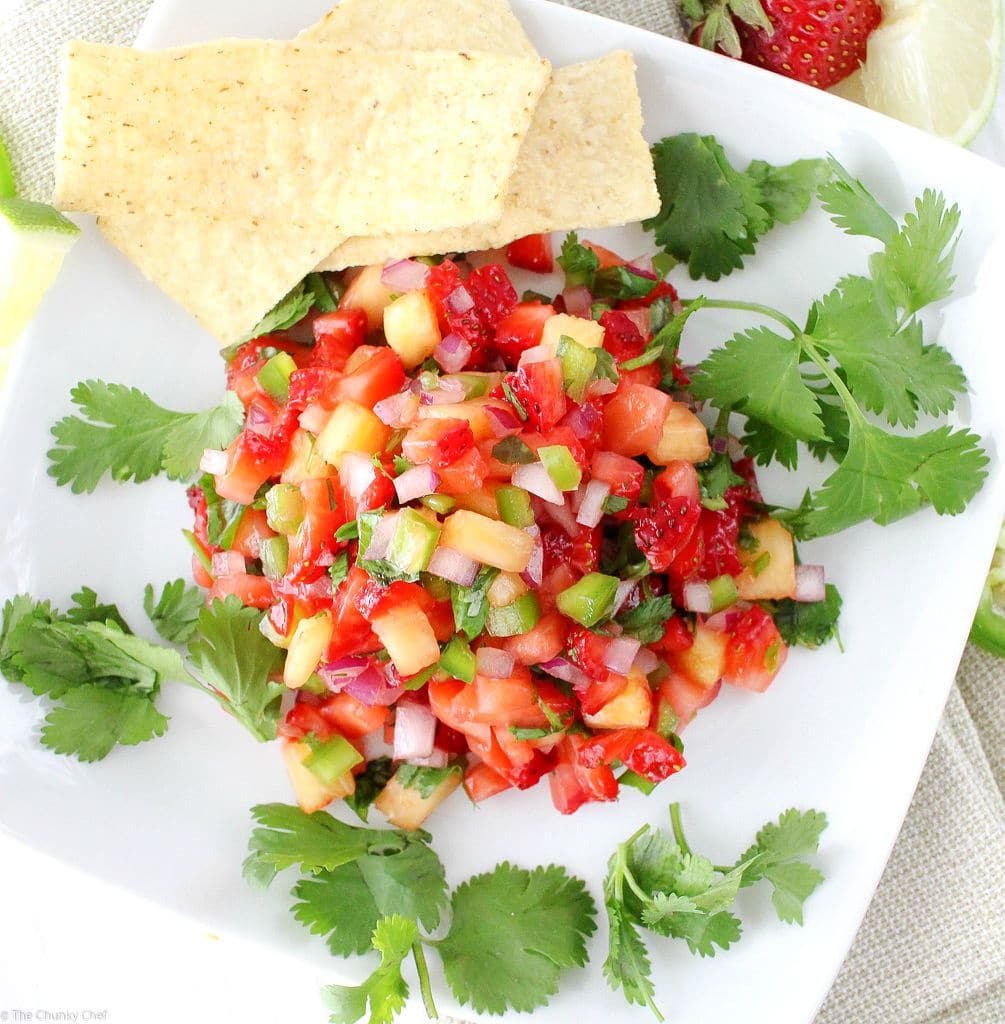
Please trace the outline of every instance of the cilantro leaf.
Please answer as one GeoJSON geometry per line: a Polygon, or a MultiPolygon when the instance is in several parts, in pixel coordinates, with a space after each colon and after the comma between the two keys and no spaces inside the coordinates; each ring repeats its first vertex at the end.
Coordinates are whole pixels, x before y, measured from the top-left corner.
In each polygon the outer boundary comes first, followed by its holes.
{"type": "Polygon", "coordinates": [[[370,808],[376,798],[384,789],[395,771],[391,759],[385,756],[371,760],[367,764],[365,770],[355,777],[355,788],[353,794],[345,798],[345,802],[363,822],[367,822],[370,808]]]}
{"type": "Polygon", "coordinates": [[[796,645],[814,648],[822,646],[836,635],[842,600],[837,588],[829,583],[826,587],[824,602],[802,603],[786,599],[778,602],[771,608],[775,624],[786,643],[790,646],[796,645]]]}
{"type": "Polygon", "coordinates": [[[599,258],[593,250],[579,243],[577,232],[570,232],[563,242],[560,254],[557,261],[564,272],[566,288],[585,286],[592,291],[596,274],[600,266],[599,258]]]}
{"type": "Polygon", "coordinates": [[[182,578],[165,584],[155,605],[153,584],[147,584],[144,591],[144,609],[159,635],[169,643],[184,644],[192,636],[199,614],[205,603],[203,592],[196,587],[187,585],[182,578]]]}
{"type": "Polygon", "coordinates": [[[111,621],[127,634],[131,631],[115,604],[101,603],[95,591],[91,587],[83,586],[78,592],[72,595],[71,599],[73,603],[63,617],[66,621],[81,624],[92,622],[105,623],[111,621]]]}
{"type": "Polygon", "coordinates": [[[623,628],[624,634],[640,640],[644,643],[653,643],[662,638],[666,621],[673,615],[673,599],[668,595],[662,595],[641,601],[636,607],[619,615],[616,620],[623,628]]]}
{"type": "Polygon", "coordinates": [[[243,417],[238,411],[239,401],[231,394],[219,408],[203,413],[178,413],[163,408],[138,389],[92,380],[77,383],[71,394],[71,401],[81,409],[83,416],[67,416],[54,425],[52,431],[56,444],[48,453],[50,464],[48,471],[61,486],[69,484],[74,493],[92,492],[107,472],[114,480],[143,482],[166,470],[171,478],[182,479],[194,474],[207,444],[200,444],[205,440],[215,441],[221,447],[232,439],[240,429],[243,417]]]}
{"type": "Polygon", "coordinates": [[[333,590],[337,589],[342,582],[347,578],[349,570],[349,561],[347,552],[341,552],[335,559],[328,571],[332,582],[333,590]]]}
{"type": "Polygon", "coordinates": [[[705,507],[713,510],[726,508],[725,496],[726,491],[733,487],[742,486],[747,482],[735,470],[730,456],[726,452],[714,454],[707,462],[697,467],[702,501],[705,507]]]}
{"type": "Polygon", "coordinates": [[[220,497],[216,490],[214,476],[204,473],[198,480],[198,486],[203,493],[206,502],[207,524],[207,541],[213,546],[227,549],[233,545],[234,541],[247,507],[241,503],[220,497]]]}
{"type": "Polygon", "coordinates": [[[21,649],[22,637],[30,632],[38,624],[50,624],[56,615],[49,602],[37,602],[30,595],[19,594],[5,602],[2,613],[2,625],[0,625],[0,670],[7,679],[13,682],[22,682],[24,673],[15,656],[21,649]]]}
{"type": "Polygon", "coordinates": [[[899,231],[895,220],[878,202],[861,181],[853,177],[832,155],[827,161],[833,179],[818,188],[818,196],[823,207],[837,226],[847,234],[875,238],[885,245],[892,241],[899,231]]]}
{"type": "Polygon", "coordinates": [[[545,1003],[556,991],[561,970],[584,965],[587,958],[585,939],[595,931],[595,904],[583,884],[555,865],[528,871],[502,863],[492,872],[473,877],[456,889],[452,899],[453,919],[449,933],[439,946],[447,981],[458,1000],[480,1012],[529,1011],[545,1003]]]}
{"type": "Polygon", "coordinates": [[[459,765],[451,765],[441,768],[435,768],[404,763],[398,767],[395,777],[402,786],[417,790],[424,799],[429,797],[446,779],[453,775],[463,774],[463,768],[459,765]]]}
{"type": "Polygon", "coordinates": [[[242,341],[246,342],[265,335],[288,329],[298,323],[309,313],[314,301],[313,292],[305,290],[305,283],[301,282],[297,285],[267,313],[242,341]]]}
{"type": "Polygon", "coordinates": [[[595,274],[593,292],[600,299],[622,301],[647,297],[657,286],[658,281],[639,273],[628,266],[619,265],[600,270],[595,274]]]}
{"type": "Polygon", "coordinates": [[[622,990],[629,1004],[649,1007],[660,1022],[665,1019],[654,1002],[655,991],[651,978],[652,968],[645,946],[635,924],[628,917],[622,903],[612,896],[607,896],[605,900],[609,929],[608,955],[603,965],[603,973],[613,991],[622,990]]]}
{"type": "Polygon", "coordinates": [[[788,224],[794,222],[806,212],[815,193],[830,177],[831,171],[826,161],[818,159],[804,159],[785,166],[773,166],[763,161],[755,160],[748,166],[746,173],[757,183],[760,195],[760,203],[768,213],[773,222],[788,224]]]}
{"type": "Polygon", "coordinates": [[[476,639],[484,629],[489,610],[487,595],[493,581],[498,574],[498,570],[491,567],[482,567],[470,588],[453,583],[450,585],[451,603],[457,632],[465,634],[470,641],[476,639]]]}
{"type": "Polygon", "coordinates": [[[369,1024],[389,1024],[404,1007],[409,990],[401,972],[401,964],[419,937],[415,922],[396,914],[382,919],[373,931],[372,945],[381,955],[380,965],[362,985],[353,987],[330,984],[322,989],[322,998],[327,1009],[331,1011],[330,1021],[334,1024],[353,1024],[364,1016],[369,1005],[369,1024]]]}
{"type": "Polygon", "coordinates": [[[274,740],[283,686],[269,679],[282,663],[284,654],[262,635],[258,628],[262,614],[256,609],[244,606],[238,597],[230,594],[224,601],[217,600],[200,611],[194,633],[188,644],[189,657],[205,685],[205,690],[260,741],[274,740]]]}
{"type": "MultiPolygon", "coordinates": [[[[798,446],[796,438],[789,433],[759,419],[749,416],[741,442],[748,453],[759,464],[765,466],[776,460],[788,469],[795,469],[798,463],[798,446]]],[[[817,446],[827,450],[830,442],[826,436],[805,440],[808,446],[817,446]]],[[[821,401],[819,405],[821,412],[821,421],[825,403],[821,401]]]]}
{"type": "Polygon", "coordinates": [[[116,744],[133,745],[164,735],[168,719],[159,712],[148,697],[95,684],[84,684],[71,689],[62,696],[62,704],[48,713],[41,735],[41,742],[56,753],[74,755],[81,761],[90,762],[104,758],[116,744]]]}
{"type": "Polygon", "coordinates": [[[382,916],[356,862],[349,862],[330,871],[322,870],[308,878],[301,879],[292,891],[299,902],[292,907],[293,916],[313,934],[325,937],[326,944],[333,955],[347,957],[353,954],[364,954],[370,947],[370,938],[378,920],[382,916]]]}

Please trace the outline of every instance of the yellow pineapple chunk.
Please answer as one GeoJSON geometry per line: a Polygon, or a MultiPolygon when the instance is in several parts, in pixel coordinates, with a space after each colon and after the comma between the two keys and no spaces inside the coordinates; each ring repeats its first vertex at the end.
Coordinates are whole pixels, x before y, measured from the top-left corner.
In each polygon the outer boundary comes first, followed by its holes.
{"type": "Polygon", "coordinates": [[[300,689],[317,668],[332,637],[333,625],[331,614],[325,610],[311,617],[302,619],[297,625],[290,638],[283,674],[283,683],[291,689],[300,689]]]}
{"type": "Polygon", "coordinates": [[[711,452],[707,431],[703,423],[686,405],[676,402],[671,405],[665,420],[661,437],[657,444],[645,452],[656,465],[667,465],[674,460],[681,460],[693,463],[705,462],[710,456],[711,452]]]}
{"type": "Polygon", "coordinates": [[[493,487],[484,486],[461,495],[453,495],[458,508],[472,511],[493,519],[499,519],[498,505],[493,487]]]}
{"type": "Polygon", "coordinates": [[[305,480],[327,478],[335,475],[335,469],[323,459],[317,449],[316,440],[305,430],[297,429],[292,436],[289,454],[281,476],[281,482],[285,483],[298,484],[305,480]]]}
{"type": "Polygon", "coordinates": [[[535,542],[528,534],[517,528],[474,512],[460,509],[446,519],[440,543],[444,546],[461,552],[476,561],[508,572],[519,573],[527,569],[535,542]]]}
{"type": "Polygon", "coordinates": [[[507,572],[502,572],[496,578],[488,590],[487,597],[489,605],[494,608],[503,607],[511,603],[527,592],[528,588],[521,577],[517,573],[507,572]]]}
{"type": "Polygon", "coordinates": [[[420,420],[429,418],[465,420],[469,423],[476,442],[496,437],[493,423],[486,410],[490,406],[506,410],[512,415],[512,406],[500,400],[483,397],[454,404],[420,406],[418,415],[420,420]]]}
{"type": "Polygon", "coordinates": [[[601,729],[646,728],[650,721],[652,710],[652,692],[645,675],[633,669],[628,676],[628,684],[625,690],[592,715],[584,714],[583,719],[590,728],[601,729]]]}
{"type": "Polygon", "coordinates": [[[792,597],[795,589],[795,565],[793,537],[781,523],[770,518],[747,526],[757,545],[754,549],[739,548],[740,558],[745,567],[744,571],[737,579],[737,590],[740,598],[746,600],[778,600],[792,597]]]}
{"type": "Polygon", "coordinates": [[[541,345],[549,348],[553,355],[557,353],[559,342],[563,336],[569,337],[585,348],[601,347],[604,339],[604,329],[597,321],[564,314],[556,314],[545,321],[542,333],[541,345]]]}
{"type": "Polygon", "coordinates": [[[389,347],[397,353],[406,369],[416,368],[431,355],[442,339],[436,312],[426,291],[408,291],[396,299],[384,310],[383,323],[385,336],[389,347]]]}
{"type": "Polygon", "coordinates": [[[699,621],[696,627],[693,646],[687,650],[673,655],[674,666],[687,675],[691,681],[707,689],[713,686],[722,676],[725,665],[726,649],[729,637],[726,633],[710,629],[703,623],[699,621]]]}
{"type": "Polygon", "coordinates": [[[401,676],[411,676],[437,662],[440,656],[440,649],[434,632],[426,615],[415,603],[403,603],[387,613],[374,618],[371,624],[374,631],[387,651],[392,662],[401,676]]]}
{"type": "Polygon", "coordinates": [[[462,772],[456,771],[451,773],[424,798],[420,790],[405,786],[395,776],[390,779],[387,785],[374,802],[374,806],[383,813],[390,823],[397,827],[410,831],[418,829],[433,811],[458,788],[462,780],[462,772]]]}
{"type": "Polygon", "coordinates": [[[312,753],[311,749],[305,742],[285,739],[281,741],[281,749],[295,797],[300,808],[308,814],[322,809],[333,801],[352,795],[355,789],[355,779],[350,771],[329,785],[323,782],[302,763],[312,753]]]}
{"type": "Polygon", "coordinates": [[[350,452],[373,454],[382,452],[390,437],[391,431],[372,411],[350,400],[343,400],[338,405],[316,440],[316,448],[321,458],[337,468],[341,467],[343,456],[350,452]]]}
{"type": "Polygon", "coordinates": [[[366,313],[368,322],[368,331],[372,333],[382,329],[385,309],[393,302],[393,291],[382,283],[383,264],[365,267],[353,280],[344,294],[339,304],[339,309],[362,309],[366,313]]]}

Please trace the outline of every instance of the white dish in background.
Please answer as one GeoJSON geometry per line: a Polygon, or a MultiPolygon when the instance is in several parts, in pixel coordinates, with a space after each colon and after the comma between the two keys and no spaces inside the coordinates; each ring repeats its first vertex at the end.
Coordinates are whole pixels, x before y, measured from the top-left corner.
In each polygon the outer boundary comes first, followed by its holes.
{"type": "MultiPolygon", "coordinates": [[[[790,806],[825,810],[831,821],[818,862],[828,879],[808,903],[804,929],[778,923],[763,892],[742,893],[743,942],[708,962],[691,956],[683,945],[651,940],[658,999],[676,1024],[733,1021],[755,1024],[808,1024],[828,989],[871,898],[921,770],[966,637],[1005,502],[1005,479],[997,452],[1005,437],[999,294],[1005,274],[1005,174],[988,163],[858,107],[665,38],[537,0],[514,0],[514,7],[542,54],[561,65],[623,47],[636,53],[649,139],[685,130],[716,134],[738,165],[754,157],[780,162],[831,151],[899,215],[924,186],[939,187],[964,210],[956,298],[941,307],[932,325],[968,373],[972,389],[960,409],[992,454],[991,476],[964,518],[940,518],[927,512],[885,529],[869,525],[801,547],[805,561],[823,562],[846,599],[841,631],[846,650],[794,651],[774,687],[763,696],[728,689],[686,732],[689,767],[647,800],[635,792],[564,819],[552,810],[546,787],[497,797],[477,812],[457,798],[431,820],[436,845],[453,883],[506,857],[528,866],[557,861],[586,879],[597,897],[609,853],[644,821],[663,823],[667,800],[680,800],[693,846],[721,861],[742,852],[760,824],[790,806]]],[[[88,376],[136,385],[169,407],[198,409],[220,400],[223,370],[213,342],[89,227],[21,348],[0,415],[0,506],[5,510],[0,595],[23,591],[63,601],[83,582],[120,605],[131,623],[144,629],[140,600],[144,583],[188,575],[188,553],[178,531],[189,522],[183,489],[168,482],[103,487],[85,498],[56,487],[45,472],[50,425],[69,410],[69,388],[88,376]]],[[[276,749],[257,746],[209,701],[180,687],[167,689],[161,704],[173,720],[167,736],[89,766],[53,755],[36,742],[41,709],[16,688],[0,687],[0,828],[25,843],[206,924],[322,966],[330,980],[358,980],[363,965],[334,958],[289,915],[285,880],[263,895],[245,888],[239,873],[254,803],[291,799],[276,749]]],[[[870,243],[841,235],[817,209],[792,227],[780,227],[763,240],[748,269],[715,285],[682,284],[682,294],[732,295],[767,302],[802,317],[810,302],[845,273],[862,269],[870,243]]],[[[223,36],[290,36],[325,12],[325,0],[216,0],[158,0],[140,40],[152,48],[223,36]]],[[[539,1017],[553,1024],[591,1020],[646,1021],[649,1015],[606,988],[601,972],[607,928],[601,919],[588,969],[567,975],[560,994],[539,1017]]],[[[689,326],[684,359],[691,361],[746,321],[706,310],[689,326]]],[[[798,475],[762,472],[762,487],[771,500],[792,502],[823,473],[808,460],[798,475]]],[[[649,246],[638,228],[590,235],[633,256],[649,246]]],[[[434,974],[440,1011],[473,1018],[456,1006],[434,974]]]]}

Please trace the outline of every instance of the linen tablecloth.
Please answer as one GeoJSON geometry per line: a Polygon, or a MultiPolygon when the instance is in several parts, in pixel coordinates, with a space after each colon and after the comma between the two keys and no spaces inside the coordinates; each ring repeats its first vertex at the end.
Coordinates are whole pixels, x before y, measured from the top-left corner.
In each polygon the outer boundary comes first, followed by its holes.
{"type": "MultiPolygon", "coordinates": [[[[966,653],[904,827],[864,923],[816,1024],[1001,1024],[1005,1019],[1005,706],[1003,699],[1004,664],[971,647],[966,653]]],[[[50,196],[53,121],[56,99],[56,55],[61,41],[72,37],[114,43],[132,42],[152,0],[0,0],[0,135],[11,148],[21,195],[44,200],[50,196]]],[[[671,0],[560,0],[565,3],[681,38],[683,27],[671,0]]],[[[1000,102],[994,118],[973,148],[1005,163],[1005,104],[1000,102]]],[[[51,962],[37,971],[59,969],[51,962]]],[[[37,962],[26,957],[23,969],[37,962]]],[[[44,984],[33,989],[44,996],[44,984]]]]}

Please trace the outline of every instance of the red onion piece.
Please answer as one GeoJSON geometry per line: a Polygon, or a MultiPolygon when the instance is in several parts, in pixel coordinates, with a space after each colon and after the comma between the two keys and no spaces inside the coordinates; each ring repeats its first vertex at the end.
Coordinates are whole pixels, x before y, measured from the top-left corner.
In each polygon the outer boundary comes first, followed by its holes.
{"type": "Polygon", "coordinates": [[[591,685],[591,679],[577,666],[567,659],[559,657],[540,664],[539,668],[548,674],[569,683],[579,689],[583,689],[591,685]]]}
{"type": "Polygon", "coordinates": [[[204,452],[199,464],[199,468],[201,472],[210,474],[216,476],[226,474],[228,467],[228,452],[216,449],[206,449],[204,452]]]}
{"type": "Polygon", "coordinates": [[[393,760],[405,760],[428,757],[433,753],[436,725],[436,719],[428,706],[414,701],[408,701],[397,704],[394,733],[393,760]]]}
{"type": "MultiPolygon", "coordinates": [[[[568,426],[581,441],[599,434],[602,428],[602,414],[593,404],[584,404],[573,407],[560,422],[561,426],[568,426]]],[[[599,380],[593,385],[599,384],[599,380]]]]}
{"type": "Polygon", "coordinates": [[[418,465],[404,472],[393,481],[399,504],[404,505],[418,498],[434,493],[441,480],[430,465],[418,465]]]}
{"type": "Polygon", "coordinates": [[[576,518],[576,522],[590,528],[597,527],[604,515],[604,503],[611,493],[610,485],[598,480],[592,480],[586,486],[585,493],[576,518]]]}
{"type": "Polygon", "coordinates": [[[389,260],[384,266],[381,276],[381,283],[388,288],[395,292],[405,292],[424,288],[429,270],[429,266],[410,259],[389,260]]]}
{"type": "Polygon", "coordinates": [[[211,563],[211,575],[216,579],[246,573],[246,558],[240,552],[228,550],[213,553],[211,563]]]}
{"type": "Polygon", "coordinates": [[[377,402],[373,407],[373,411],[384,424],[393,428],[401,428],[409,426],[415,421],[419,407],[419,398],[407,390],[377,402]]]}
{"type": "Polygon", "coordinates": [[[391,541],[394,535],[397,525],[398,513],[384,514],[375,527],[370,543],[363,555],[365,560],[378,560],[385,557],[391,541]]]}
{"type": "Polygon", "coordinates": [[[544,560],[544,550],[540,528],[535,525],[524,528],[524,532],[533,538],[535,542],[527,568],[521,573],[521,577],[528,586],[537,587],[543,582],[544,560]]]}
{"type": "Polygon", "coordinates": [[[631,310],[621,310],[634,324],[643,338],[648,339],[650,335],[650,312],[648,308],[631,310]]]}
{"type": "Polygon", "coordinates": [[[285,719],[287,715],[297,703],[298,691],[285,688],[281,698],[279,713],[281,720],[285,719]]]}
{"type": "Polygon", "coordinates": [[[626,675],[630,670],[641,647],[641,643],[638,639],[620,637],[609,641],[603,660],[607,668],[616,673],[626,675]]]}
{"type": "Polygon", "coordinates": [[[616,616],[636,589],[638,584],[633,580],[624,580],[619,583],[616,591],[614,604],[611,616],[616,616]]]}
{"type": "Polygon", "coordinates": [[[487,646],[483,646],[478,649],[476,656],[477,670],[478,674],[487,678],[497,679],[508,678],[512,675],[515,664],[515,658],[510,652],[487,646]]]}
{"type": "Polygon", "coordinates": [[[643,255],[631,260],[626,266],[628,269],[637,275],[657,282],[659,278],[654,270],[653,265],[652,256],[648,255],[643,255]]]}
{"type": "Polygon", "coordinates": [[[516,466],[511,480],[514,486],[521,487],[552,505],[565,507],[565,500],[563,494],[554,483],[542,463],[538,462],[527,465],[516,466]]]}
{"type": "Polygon", "coordinates": [[[434,552],[427,568],[430,573],[462,586],[471,586],[480,568],[479,563],[471,559],[466,555],[449,547],[439,546],[434,552]]]}
{"type": "Polygon", "coordinates": [[[811,603],[825,600],[826,595],[825,571],[823,565],[798,565],[795,570],[795,588],[793,594],[793,601],[804,603],[811,603]]]}
{"type": "Polygon", "coordinates": [[[552,504],[544,504],[543,509],[544,513],[557,525],[561,527],[570,537],[575,538],[579,532],[579,528],[571,509],[564,503],[560,505],[552,504]]]}
{"type": "Polygon", "coordinates": [[[728,451],[729,445],[728,438],[720,436],[715,436],[712,440],[711,445],[712,451],[717,454],[724,454],[728,451]]]}
{"type": "Polygon", "coordinates": [[[617,390],[619,384],[609,379],[604,377],[592,382],[589,389],[591,396],[596,396],[601,397],[612,394],[617,390]]]}
{"type": "Polygon", "coordinates": [[[717,613],[705,619],[704,625],[708,628],[718,632],[728,632],[732,630],[742,615],[742,611],[735,607],[717,613]]]}
{"type": "Polygon", "coordinates": [[[331,415],[330,411],[326,409],[317,402],[307,406],[301,414],[299,418],[299,423],[302,428],[316,435],[320,433],[323,429],[331,415]]]}
{"type": "Polygon", "coordinates": [[[248,410],[246,425],[247,429],[266,437],[271,437],[273,426],[273,421],[269,414],[257,404],[253,403],[248,410]]]}
{"type": "Polygon", "coordinates": [[[562,292],[562,296],[566,310],[569,315],[590,319],[593,301],[593,296],[586,286],[581,285],[571,288],[567,288],[562,292]]]}
{"type": "Polygon", "coordinates": [[[370,665],[360,674],[339,682],[339,689],[368,706],[390,706],[396,702],[405,691],[403,687],[390,686],[382,672],[375,665],[370,665]]]}
{"type": "Polygon", "coordinates": [[[463,384],[458,378],[445,377],[440,379],[438,386],[434,389],[429,391],[423,391],[421,396],[422,404],[428,404],[437,405],[458,403],[464,400],[466,396],[463,384]]]}
{"type": "Polygon", "coordinates": [[[684,605],[688,611],[704,614],[712,613],[713,601],[711,587],[705,582],[692,581],[685,584],[683,589],[684,605]]]}
{"type": "Polygon", "coordinates": [[[636,656],[632,668],[648,676],[653,671],[659,666],[659,658],[652,650],[646,647],[641,647],[636,656]]]}
{"type": "Polygon", "coordinates": [[[456,333],[450,333],[437,345],[433,353],[433,357],[441,368],[448,373],[460,372],[471,356],[472,347],[468,341],[456,333]]]}
{"type": "Polygon", "coordinates": [[[318,673],[329,688],[340,687],[345,680],[359,676],[370,667],[370,661],[364,656],[352,656],[334,660],[323,665],[318,668],[318,673]]]}
{"type": "Polygon", "coordinates": [[[444,304],[450,312],[459,315],[467,312],[474,307],[474,300],[466,288],[462,285],[460,285],[444,299],[444,304]]]}
{"type": "Polygon", "coordinates": [[[413,757],[408,759],[409,764],[421,767],[440,768],[446,768],[449,762],[449,756],[446,751],[436,748],[431,753],[428,757],[421,758],[413,757]]]}
{"type": "Polygon", "coordinates": [[[554,353],[550,347],[546,345],[538,345],[523,351],[519,357],[518,366],[522,367],[536,363],[544,362],[554,358],[554,353]]]}
{"type": "Polygon", "coordinates": [[[499,438],[521,431],[521,424],[515,413],[511,409],[486,405],[484,410],[489,419],[494,435],[499,438]]]}
{"type": "Polygon", "coordinates": [[[732,461],[741,461],[747,457],[747,453],[738,439],[730,435],[727,440],[728,447],[727,450],[732,461]]]}
{"type": "Polygon", "coordinates": [[[339,473],[341,481],[345,484],[347,490],[354,500],[358,501],[366,490],[376,478],[376,469],[371,458],[360,453],[350,452],[344,455],[339,473]]]}

